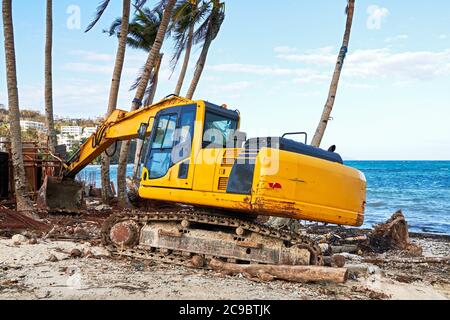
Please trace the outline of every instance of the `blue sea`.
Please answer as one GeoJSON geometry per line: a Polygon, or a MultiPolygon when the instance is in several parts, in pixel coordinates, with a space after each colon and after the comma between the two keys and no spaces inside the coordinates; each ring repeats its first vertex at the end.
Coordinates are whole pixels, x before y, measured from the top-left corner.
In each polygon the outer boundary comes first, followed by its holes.
{"type": "MultiPolygon", "coordinates": [[[[345,163],[362,171],[366,176],[368,184],[367,191],[367,207],[364,227],[371,227],[375,224],[386,221],[397,210],[402,209],[409,223],[411,231],[418,232],[437,233],[450,235],[450,161],[349,161],[345,163]]],[[[100,186],[100,166],[88,166],[79,176],[84,180],[96,181],[97,186],[100,186]]],[[[117,166],[111,166],[111,180],[116,181],[117,166]]],[[[128,166],[128,175],[132,174],[132,166],[128,166]]]]}

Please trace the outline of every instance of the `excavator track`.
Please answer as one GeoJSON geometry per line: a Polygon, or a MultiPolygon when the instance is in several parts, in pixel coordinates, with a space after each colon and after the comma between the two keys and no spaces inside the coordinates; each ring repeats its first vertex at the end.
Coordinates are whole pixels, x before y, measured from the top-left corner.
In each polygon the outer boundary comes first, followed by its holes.
{"type": "Polygon", "coordinates": [[[136,212],[116,214],[110,217],[105,223],[102,230],[102,243],[112,255],[159,262],[190,267],[208,267],[208,262],[212,259],[219,259],[234,263],[247,264],[254,263],[258,264],[315,265],[323,265],[323,257],[320,247],[307,236],[282,230],[278,230],[256,222],[238,219],[229,216],[217,215],[208,211],[204,212],[181,211],[173,213],[146,213],[136,212]],[[221,237],[228,240],[221,241],[221,237]]]}

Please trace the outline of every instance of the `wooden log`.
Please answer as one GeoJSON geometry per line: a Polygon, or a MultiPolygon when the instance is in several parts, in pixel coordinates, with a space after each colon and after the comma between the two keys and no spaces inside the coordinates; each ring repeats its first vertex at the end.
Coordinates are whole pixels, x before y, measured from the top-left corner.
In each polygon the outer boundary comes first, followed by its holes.
{"type": "Polygon", "coordinates": [[[369,240],[367,239],[369,238],[365,235],[361,236],[346,238],[345,241],[350,242],[361,242],[369,240]]]}
{"type": "Polygon", "coordinates": [[[247,277],[257,278],[263,281],[269,281],[277,279],[286,281],[308,283],[312,282],[331,283],[345,283],[348,278],[348,270],[344,268],[333,268],[314,266],[298,266],[276,265],[242,265],[227,263],[214,259],[208,264],[213,270],[229,274],[243,274],[247,277]]]}
{"type": "Polygon", "coordinates": [[[411,259],[406,259],[408,258],[400,259],[392,259],[386,258],[388,259],[380,258],[367,258],[363,259],[363,262],[367,263],[378,264],[393,263],[414,264],[423,264],[427,263],[432,264],[446,264],[444,263],[450,264],[450,257],[425,257],[427,258],[411,259]]]}
{"type": "Polygon", "coordinates": [[[358,250],[358,246],[356,245],[345,245],[343,246],[331,246],[330,250],[333,254],[342,253],[356,253],[358,250]]]}
{"type": "Polygon", "coordinates": [[[324,265],[328,267],[333,267],[342,268],[345,266],[346,262],[346,258],[342,255],[334,255],[332,256],[325,256],[324,259],[324,265]]]}

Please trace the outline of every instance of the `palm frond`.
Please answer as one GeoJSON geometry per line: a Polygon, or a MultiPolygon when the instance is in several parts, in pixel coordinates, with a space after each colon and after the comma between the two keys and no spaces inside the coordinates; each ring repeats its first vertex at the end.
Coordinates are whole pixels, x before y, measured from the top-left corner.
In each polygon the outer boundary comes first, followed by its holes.
{"type": "MultiPolygon", "coordinates": [[[[127,45],[135,49],[140,49],[149,52],[151,49],[156,38],[157,34],[162,18],[162,13],[148,8],[137,8],[134,16],[129,25],[128,33],[127,45]]],[[[113,35],[120,36],[120,25],[121,19],[117,18],[112,24],[108,30],[103,31],[111,36],[113,35]]]]}
{"type": "Polygon", "coordinates": [[[116,20],[114,20],[109,29],[107,29],[103,30],[103,33],[105,33],[109,35],[109,36],[113,36],[115,35],[118,37],[120,37],[121,27],[122,23],[122,19],[120,18],[116,18],[116,20]]]}
{"type": "Polygon", "coordinates": [[[110,0],[102,0],[97,8],[96,13],[94,19],[88,26],[85,31],[86,32],[88,32],[95,26],[102,16],[107,8],[110,2],[110,0]]]}

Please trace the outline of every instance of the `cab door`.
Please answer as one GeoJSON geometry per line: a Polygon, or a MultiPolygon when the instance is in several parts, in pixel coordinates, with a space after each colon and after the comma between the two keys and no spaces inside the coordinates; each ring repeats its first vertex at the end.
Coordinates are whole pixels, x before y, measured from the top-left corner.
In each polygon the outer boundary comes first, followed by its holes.
{"type": "Polygon", "coordinates": [[[150,140],[148,155],[146,161],[147,173],[142,184],[153,187],[165,187],[185,189],[192,189],[193,174],[192,157],[193,150],[192,146],[196,114],[197,109],[195,104],[186,106],[176,107],[163,110],[156,117],[154,126],[150,140]]]}

